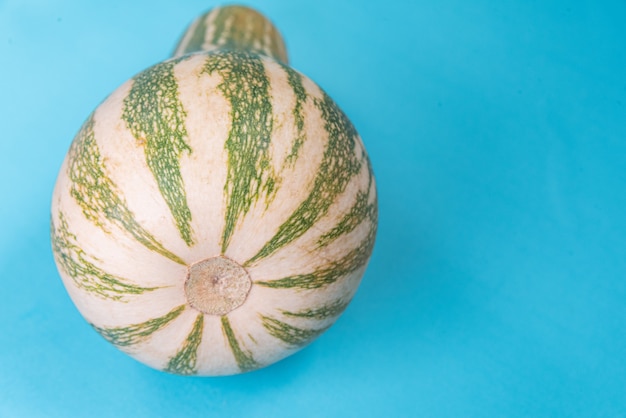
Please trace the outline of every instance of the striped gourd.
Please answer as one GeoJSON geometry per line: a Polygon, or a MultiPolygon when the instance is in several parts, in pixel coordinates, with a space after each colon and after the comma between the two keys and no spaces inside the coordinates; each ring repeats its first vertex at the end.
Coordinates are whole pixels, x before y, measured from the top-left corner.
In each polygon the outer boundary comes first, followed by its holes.
{"type": "Polygon", "coordinates": [[[87,119],[74,140],[61,169],[53,196],[51,223],[52,244],[58,269],[72,300],[94,329],[111,343],[150,367],[178,374],[223,375],[253,370],[273,363],[305,346],[332,325],[354,296],[373,248],[377,223],[376,189],[370,162],[356,130],[330,97],[309,79],[288,66],[284,44],[277,30],[262,16],[249,8],[230,6],[213,10],[195,20],[185,33],[172,58],[147,69],[118,88],[87,119]]]}

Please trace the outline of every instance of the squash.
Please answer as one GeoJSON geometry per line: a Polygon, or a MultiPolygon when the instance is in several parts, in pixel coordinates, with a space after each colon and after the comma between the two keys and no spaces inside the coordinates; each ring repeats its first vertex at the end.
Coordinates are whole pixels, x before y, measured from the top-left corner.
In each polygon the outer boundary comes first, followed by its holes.
{"type": "Polygon", "coordinates": [[[288,66],[284,42],[275,27],[257,11],[239,6],[218,7],[196,19],[187,30],[171,58],[153,66],[124,83],[93,111],[77,134],[62,165],[53,194],[51,214],[51,241],[59,273],[77,309],[101,336],[142,363],[174,374],[225,375],[250,371],[273,363],[304,347],[330,327],[347,306],[357,290],[373,248],[377,225],[377,193],[370,160],[353,125],[330,97],[307,77],[288,66]]]}

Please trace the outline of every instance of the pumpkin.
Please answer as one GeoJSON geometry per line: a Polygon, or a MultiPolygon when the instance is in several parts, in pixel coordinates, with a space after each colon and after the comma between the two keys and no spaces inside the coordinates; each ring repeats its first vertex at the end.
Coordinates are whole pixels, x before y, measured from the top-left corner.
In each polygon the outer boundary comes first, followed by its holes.
{"type": "Polygon", "coordinates": [[[331,98],[307,77],[288,66],[284,43],[276,28],[258,12],[243,6],[218,7],[196,19],[184,34],[172,58],[146,69],[118,88],[91,113],[73,141],[58,176],[51,208],[51,238],[56,264],[67,291],[81,314],[102,337],[145,365],[176,374],[225,375],[246,372],[272,364],[306,346],[334,323],[356,293],[373,248],[377,224],[377,197],[371,163],[355,128],[331,98]]]}

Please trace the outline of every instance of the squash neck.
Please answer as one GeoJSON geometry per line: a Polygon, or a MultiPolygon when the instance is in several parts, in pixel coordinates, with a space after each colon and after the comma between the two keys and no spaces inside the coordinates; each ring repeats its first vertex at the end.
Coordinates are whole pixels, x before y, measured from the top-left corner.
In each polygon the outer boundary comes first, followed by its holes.
{"type": "Polygon", "coordinates": [[[225,6],[215,8],[197,18],[186,30],[173,53],[173,57],[177,57],[195,52],[221,50],[231,50],[251,52],[267,56],[287,64],[288,60],[284,41],[281,35],[272,23],[260,13],[248,7],[242,6],[225,6]]]}

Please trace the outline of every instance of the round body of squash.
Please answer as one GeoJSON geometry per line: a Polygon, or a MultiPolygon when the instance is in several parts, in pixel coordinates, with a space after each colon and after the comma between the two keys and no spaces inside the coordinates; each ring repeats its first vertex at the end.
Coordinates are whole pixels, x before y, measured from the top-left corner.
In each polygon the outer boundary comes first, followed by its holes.
{"type": "Polygon", "coordinates": [[[356,130],[332,99],[308,78],[288,66],[281,37],[268,21],[249,8],[231,7],[216,9],[196,20],[183,37],[174,57],[142,72],[114,91],[88,118],[74,140],[61,169],[53,195],[51,223],[52,245],[60,275],[76,307],[99,334],[129,355],[154,368],[178,374],[219,375],[241,373],[269,365],[307,345],[334,323],[355,294],[373,249],[377,223],[376,189],[370,162],[356,130]]]}

